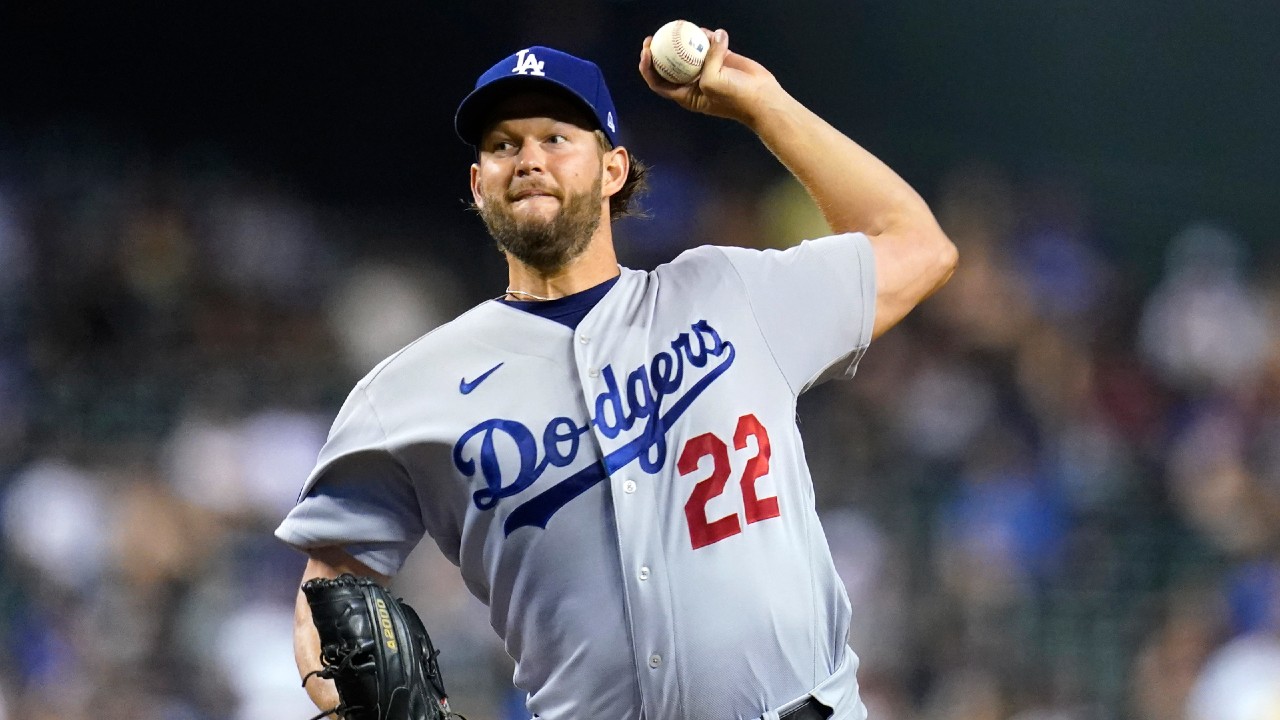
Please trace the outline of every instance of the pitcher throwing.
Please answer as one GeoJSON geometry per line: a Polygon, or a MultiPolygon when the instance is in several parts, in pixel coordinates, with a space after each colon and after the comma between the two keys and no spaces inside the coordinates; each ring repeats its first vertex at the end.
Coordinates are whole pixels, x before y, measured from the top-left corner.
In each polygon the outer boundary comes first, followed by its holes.
{"type": "MultiPolygon", "coordinates": [[[[339,414],[298,504],[276,533],[310,555],[303,580],[349,572],[387,583],[425,533],[458,568],[516,662],[514,683],[526,692],[530,715],[547,720],[866,718],[856,682],[857,656],[845,644],[851,608],[825,542],[796,419],[796,397],[830,378],[850,378],[869,344],[944,283],[956,265],[956,251],[919,195],[888,167],[791,97],[762,65],[730,50],[726,32],[716,30],[696,81],[677,86],[655,74],[645,40],[638,63],[647,86],[683,109],[743,123],[800,180],[824,214],[832,233],[778,252],[704,245],[648,273],[618,266],[610,222],[626,213],[645,172],[623,143],[624,126],[597,65],[548,47],[524,48],[485,71],[456,112],[456,132],[477,151],[469,180],[476,208],[509,263],[509,285],[500,295],[427,334],[381,363],[356,385],[339,414]]],[[[319,647],[305,598],[299,597],[295,654],[303,675],[318,669],[319,647]]],[[[337,704],[332,685],[313,676],[307,687],[321,709],[337,704]]]]}

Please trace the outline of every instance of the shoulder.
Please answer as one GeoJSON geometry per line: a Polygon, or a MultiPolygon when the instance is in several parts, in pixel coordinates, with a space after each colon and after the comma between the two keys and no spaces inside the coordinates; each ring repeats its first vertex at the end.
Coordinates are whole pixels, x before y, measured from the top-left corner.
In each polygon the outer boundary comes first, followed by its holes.
{"type": "Polygon", "coordinates": [[[669,263],[655,269],[656,285],[667,288],[686,288],[701,294],[714,289],[754,297],[784,298],[793,293],[815,290],[829,291],[834,287],[849,285],[848,277],[869,277],[874,271],[874,256],[867,237],[860,233],[848,233],[804,240],[786,249],[759,249],[729,246],[707,245],[688,250],[669,263]]]}
{"type": "Polygon", "coordinates": [[[709,293],[728,291],[740,286],[739,280],[724,252],[724,247],[705,245],[684,251],[672,260],[656,267],[647,273],[643,273],[647,293],[671,301],[682,302],[679,298],[689,295],[704,297],[709,293]]]}
{"type": "Polygon", "coordinates": [[[660,280],[674,280],[682,278],[702,276],[711,273],[722,273],[729,268],[730,262],[725,251],[739,249],[708,245],[703,245],[685,251],[669,262],[656,267],[650,274],[654,278],[660,280]]]}
{"type": "Polygon", "coordinates": [[[789,256],[835,254],[869,247],[868,238],[862,233],[843,233],[804,240],[785,248],[767,248],[761,249],[736,246],[712,245],[699,246],[683,252],[672,261],[657,268],[655,272],[668,272],[693,271],[706,267],[723,267],[727,264],[737,266],[754,262],[785,261],[789,256]]]}
{"type": "Polygon", "coordinates": [[[732,247],[718,247],[727,261],[740,274],[747,277],[762,273],[766,276],[791,275],[801,278],[808,274],[832,271],[846,272],[868,263],[872,258],[872,248],[866,235],[862,233],[845,233],[803,240],[786,248],[751,249],[732,247]]]}
{"type": "Polygon", "coordinates": [[[458,358],[469,354],[471,350],[483,345],[479,339],[487,335],[486,326],[498,332],[494,303],[487,301],[476,306],[454,319],[438,326],[404,346],[380,362],[356,384],[356,390],[363,390],[395,383],[398,378],[408,372],[421,377],[423,367],[440,369],[457,362],[458,358]]]}
{"type": "Polygon", "coordinates": [[[725,250],[742,250],[742,248],[736,248],[712,245],[702,245],[684,251],[670,262],[659,266],[655,271],[688,269],[703,265],[721,265],[726,262],[725,250]]]}

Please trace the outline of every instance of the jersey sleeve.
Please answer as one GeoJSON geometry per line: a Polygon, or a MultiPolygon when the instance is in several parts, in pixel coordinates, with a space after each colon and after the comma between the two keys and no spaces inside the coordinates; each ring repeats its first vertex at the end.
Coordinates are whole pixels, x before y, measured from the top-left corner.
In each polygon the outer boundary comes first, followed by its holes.
{"type": "Polygon", "coordinates": [[[852,376],[872,337],[875,311],[875,265],[870,241],[860,232],[805,241],[787,250],[756,250],[728,247],[720,247],[743,283],[754,317],[784,377],[797,395],[827,379],[852,376]]]}
{"type": "Polygon", "coordinates": [[[298,502],[275,531],[278,538],[299,549],[337,545],[374,570],[387,575],[394,575],[425,533],[424,519],[418,491],[408,471],[390,449],[376,413],[363,388],[357,385],[338,414],[315,467],[305,483],[298,502]]]}

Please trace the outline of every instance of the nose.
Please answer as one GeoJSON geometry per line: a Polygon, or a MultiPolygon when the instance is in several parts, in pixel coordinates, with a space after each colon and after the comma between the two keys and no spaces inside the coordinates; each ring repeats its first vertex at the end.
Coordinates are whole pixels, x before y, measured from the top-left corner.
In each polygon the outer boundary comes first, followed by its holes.
{"type": "Polygon", "coordinates": [[[516,170],[518,175],[523,176],[536,173],[542,173],[545,168],[545,154],[537,143],[523,143],[518,154],[518,161],[516,170]]]}

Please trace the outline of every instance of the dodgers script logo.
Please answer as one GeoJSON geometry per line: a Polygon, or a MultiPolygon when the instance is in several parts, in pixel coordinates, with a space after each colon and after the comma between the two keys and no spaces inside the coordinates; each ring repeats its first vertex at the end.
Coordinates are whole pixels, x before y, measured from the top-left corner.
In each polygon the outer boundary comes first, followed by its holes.
{"type": "Polygon", "coordinates": [[[549,467],[567,467],[577,457],[583,436],[593,429],[610,440],[644,422],[641,432],[598,462],[589,465],[517,507],[507,518],[504,528],[506,535],[523,526],[545,527],[551,516],[566,504],[619,469],[635,461],[644,472],[655,475],[665,463],[668,454],[667,431],[695,400],[734,363],[735,347],[702,319],[671,341],[669,350],[660,351],[647,363],[630,370],[620,382],[611,364],[600,370],[606,388],[595,398],[592,419],[582,426],[566,416],[551,418],[539,436],[520,422],[499,418],[488,419],[467,430],[455,444],[452,455],[456,468],[468,478],[481,474],[486,486],[473,493],[473,502],[480,511],[493,509],[501,499],[518,494],[534,483],[549,467]],[[498,453],[498,443],[518,450],[518,470],[510,460],[505,470],[498,453]],[[694,369],[710,368],[695,380],[694,369]],[[663,401],[674,398],[666,408],[663,401]]]}

